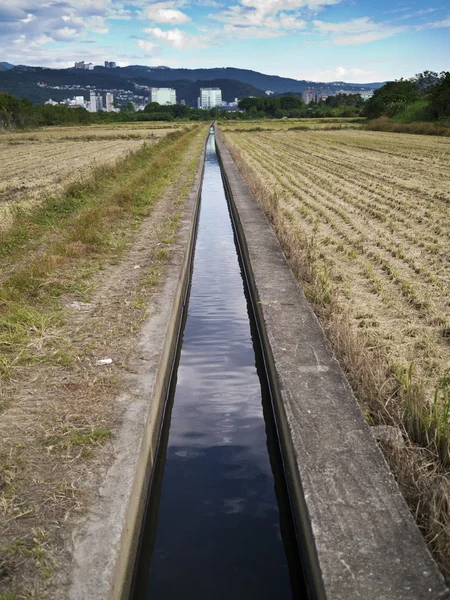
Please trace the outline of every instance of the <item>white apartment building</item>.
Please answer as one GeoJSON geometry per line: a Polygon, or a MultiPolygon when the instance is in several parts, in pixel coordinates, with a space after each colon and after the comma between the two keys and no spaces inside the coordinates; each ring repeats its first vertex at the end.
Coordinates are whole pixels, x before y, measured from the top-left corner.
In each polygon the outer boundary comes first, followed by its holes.
{"type": "Polygon", "coordinates": [[[217,106],[220,106],[222,102],[222,93],[220,88],[200,88],[200,98],[199,107],[203,109],[210,109],[217,106]]]}
{"type": "Polygon", "coordinates": [[[109,112],[113,112],[114,110],[114,98],[112,93],[108,92],[107,94],[106,92],[106,111],[109,112]]]}
{"type": "Polygon", "coordinates": [[[102,96],[98,95],[95,94],[95,91],[91,90],[90,95],[89,108],[89,112],[96,113],[94,112],[102,111],[104,110],[103,101],[103,100],[102,96]]]}
{"type": "Polygon", "coordinates": [[[95,91],[91,91],[90,93],[89,110],[91,113],[97,112],[97,103],[95,91]]]}
{"type": "Polygon", "coordinates": [[[93,63],[86,63],[83,61],[78,61],[80,62],[75,62],[74,67],[74,68],[78,69],[93,70],[94,68],[94,67],[93,63]]]}
{"type": "Polygon", "coordinates": [[[150,90],[150,102],[156,102],[161,105],[171,105],[176,104],[176,90],[171,88],[155,88],[151,87],[150,90]]]}
{"type": "Polygon", "coordinates": [[[309,104],[311,102],[315,101],[316,97],[315,89],[311,88],[306,88],[302,93],[302,97],[305,103],[305,104],[309,104]]]}

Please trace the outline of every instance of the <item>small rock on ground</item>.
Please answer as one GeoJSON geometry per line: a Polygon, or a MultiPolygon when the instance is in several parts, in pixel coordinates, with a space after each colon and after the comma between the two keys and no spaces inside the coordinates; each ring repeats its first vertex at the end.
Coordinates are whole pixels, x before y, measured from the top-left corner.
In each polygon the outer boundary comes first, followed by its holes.
{"type": "Polygon", "coordinates": [[[404,447],[405,443],[402,432],[398,427],[390,426],[372,426],[371,429],[372,433],[376,440],[380,442],[384,442],[396,447],[404,447]]]}

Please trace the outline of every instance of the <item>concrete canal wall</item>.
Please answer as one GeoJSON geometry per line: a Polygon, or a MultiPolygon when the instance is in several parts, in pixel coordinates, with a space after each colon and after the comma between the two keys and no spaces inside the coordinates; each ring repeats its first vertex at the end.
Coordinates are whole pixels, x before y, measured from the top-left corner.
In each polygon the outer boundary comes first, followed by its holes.
{"type": "Polygon", "coordinates": [[[105,475],[98,500],[90,512],[85,523],[73,540],[74,565],[68,597],[72,600],[116,600],[129,597],[140,531],[160,432],[164,416],[165,403],[178,341],[184,304],[187,298],[204,166],[206,139],[194,183],[186,202],[183,218],[176,243],[171,252],[170,266],[158,303],[158,308],[145,324],[138,342],[142,358],[129,382],[132,393],[128,392],[117,399],[117,409],[121,416],[121,426],[114,436],[115,461],[105,475]]]}

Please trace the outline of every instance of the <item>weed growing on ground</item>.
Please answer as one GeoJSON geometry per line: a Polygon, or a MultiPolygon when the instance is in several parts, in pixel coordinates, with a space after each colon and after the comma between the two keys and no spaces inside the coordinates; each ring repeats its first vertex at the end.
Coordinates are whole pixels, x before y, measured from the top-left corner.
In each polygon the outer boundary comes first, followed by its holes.
{"type": "MultiPolygon", "coordinates": [[[[0,379],[9,378],[16,368],[41,360],[50,361],[54,364],[70,364],[72,359],[59,329],[63,319],[63,309],[55,310],[54,299],[72,293],[86,281],[86,270],[102,257],[118,257],[124,246],[126,228],[135,227],[150,211],[155,198],[159,197],[173,177],[173,164],[188,139],[195,135],[195,131],[171,133],[157,145],[144,147],[135,154],[127,156],[120,164],[97,167],[91,177],[70,184],[60,198],[51,197],[33,212],[20,215],[10,229],[3,234],[2,253],[9,265],[3,278],[0,293],[0,379]],[[43,250],[34,251],[38,241],[43,250]]],[[[160,248],[155,258],[162,263],[168,261],[168,249],[160,248]]]]}

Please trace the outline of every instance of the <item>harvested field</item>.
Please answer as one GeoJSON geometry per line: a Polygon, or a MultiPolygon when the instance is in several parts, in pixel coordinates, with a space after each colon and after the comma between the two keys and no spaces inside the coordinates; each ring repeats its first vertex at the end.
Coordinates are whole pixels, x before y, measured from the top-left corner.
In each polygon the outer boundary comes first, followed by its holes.
{"type": "Polygon", "coordinates": [[[251,132],[254,131],[279,131],[321,129],[327,130],[354,129],[360,129],[367,119],[353,117],[347,118],[340,117],[333,118],[289,118],[268,120],[224,121],[219,124],[223,131],[251,132]]]}
{"type": "Polygon", "coordinates": [[[449,429],[450,387],[450,192],[448,181],[450,166],[450,141],[444,138],[402,135],[364,131],[232,132],[225,132],[225,140],[252,190],[271,220],[294,271],[323,324],[369,421],[373,425],[386,424],[401,428],[406,444],[404,449],[385,447],[386,456],[423,531],[444,571],[450,573],[450,525],[448,507],[450,496],[450,434],[449,429]]]}
{"type": "Polygon", "coordinates": [[[0,143],[8,142],[11,144],[33,141],[38,142],[56,142],[64,140],[77,141],[103,140],[122,139],[148,139],[164,137],[168,132],[183,129],[189,127],[189,124],[183,123],[176,123],[158,122],[123,123],[102,125],[76,126],[67,126],[63,127],[51,126],[38,131],[26,132],[5,133],[0,133],[0,143]]]}
{"type": "Polygon", "coordinates": [[[0,162],[2,166],[0,181],[0,228],[7,227],[11,220],[12,213],[19,207],[31,207],[49,193],[55,194],[66,184],[78,178],[93,167],[110,163],[140,148],[143,143],[153,143],[176,129],[168,128],[166,124],[152,123],[151,126],[144,125],[124,124],[120,127],[115,126],[65,127],[51,127],[38,132],[6,134],[0,135],[0,162]]]}

